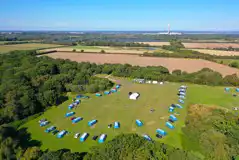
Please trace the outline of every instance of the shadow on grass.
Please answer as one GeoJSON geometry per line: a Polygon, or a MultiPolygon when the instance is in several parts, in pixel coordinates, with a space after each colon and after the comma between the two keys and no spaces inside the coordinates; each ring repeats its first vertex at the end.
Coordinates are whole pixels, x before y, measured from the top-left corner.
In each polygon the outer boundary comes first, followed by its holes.
{"type": "Polygon", "coordinates": [[[27,132],[27,128],[22,128],[18,130],[18,134],[20,141],[20,145],[25,148],[36,146],[40,147],[42,144],[41,142],[37,140],[33,140],[31,137],[31,134],[27,132]]]}
{"type": "Polygon", "coordinates": [[[62,96],[57,100],[57,104],[56,102],[57,106],[58,106],[69,99],[68,98],[67,96],[62,96]]]}

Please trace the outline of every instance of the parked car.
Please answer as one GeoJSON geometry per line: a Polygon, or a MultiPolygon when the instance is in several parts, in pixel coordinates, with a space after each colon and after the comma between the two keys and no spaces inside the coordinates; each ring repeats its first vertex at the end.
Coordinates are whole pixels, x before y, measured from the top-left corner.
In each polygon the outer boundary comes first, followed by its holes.
{"type": "Polygon", "coordinates": [[[74,136],[74,138],[78,138],[80,135],[80,133],[76,133],[74,136]]]}
{"type": "Polygon", "coordinates": [[[56,130],[53,130],[55,131],[52,131],[53,136],[54,135],[58,133],[60,131],[56,130]]]}
{"type": "Polygon", "coordinates": [[[158,138],[162,138],[163,136],[159,134],[156,134],[157,139],[158,138]]]}
{"type": "Polygon", "coordinates": [[[97,140],[98,136],[97,137],[96,135],[92,137],[92,140],[97,140]]]}

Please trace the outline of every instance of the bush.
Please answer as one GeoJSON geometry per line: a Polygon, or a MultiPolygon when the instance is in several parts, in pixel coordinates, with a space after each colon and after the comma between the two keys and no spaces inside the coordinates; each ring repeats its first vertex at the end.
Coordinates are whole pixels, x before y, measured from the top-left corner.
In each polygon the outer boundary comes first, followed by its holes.
{"type": "Polygon", "coordinates": [[[76,52],[76,49],[71,50],[74,52],[76,52]]]}
{"type": "Polygon", "coordinates": [[[85,51],[82,49],[81,52],[82,53],[85,51]]]}
{"type": "Polygon", "coordinates": [[[104,53],[105,53],[105,50],[102,50],[99,52],[104,53]]]}
{"type": "Polygon", "coordinates": [[[229,66],[231,67],[238,68],[239,66],[238,62],[234,61],[230,63],[229,66]]]}

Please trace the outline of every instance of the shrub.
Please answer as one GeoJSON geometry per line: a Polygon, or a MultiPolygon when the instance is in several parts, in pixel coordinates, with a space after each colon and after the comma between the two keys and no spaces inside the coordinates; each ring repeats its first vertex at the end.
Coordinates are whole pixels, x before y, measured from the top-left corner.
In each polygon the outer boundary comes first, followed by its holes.
{"type": "Polygon", "coordinates": [[[99,52],[104,53],[105,53],[105,50],[102,50],[99,52]]]}
{"type": "Polygon", "coordinates": [[[84,51],[82,48],[81,52],[83,53],[84,51]]]}
{"type": "Polygon", "coordinates": [[[74,52],[76,52],[76,49],[71,50],[74,52]]]}

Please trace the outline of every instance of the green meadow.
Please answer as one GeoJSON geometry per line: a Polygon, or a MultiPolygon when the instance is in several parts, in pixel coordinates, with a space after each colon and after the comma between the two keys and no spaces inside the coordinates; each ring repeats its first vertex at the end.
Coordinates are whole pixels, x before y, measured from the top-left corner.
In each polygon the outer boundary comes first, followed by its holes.
{"type": "Polygon", "coordinates": [[[189,84],[186,99],[182,109],[177,109],[175,110],[178,121],[174,123],[175,129],[171,130],[166,127],[165,124],[170,114],[168,111],[169,106],[173,103],[178,103],[178,98],[177,94],[178,88],[181,84],[177,83],[165,83],[164,85],[142,84],[134,84],[128,81],[121,81],[122,86],[117,93],[113,93],[109,95],[104,95],[101,97],[97,97],[94,95],[89,95],[91,99],[83,99],[78,107],[72,110],[76,112],[75,116],[83,117],[83,120],[73,125],[70,118],[65,118],[65,114],[69,111],[68,106],[76,95],[70,93],[67,95],[69,99],[57,107],[52,107],[39,117],[28,122],[21,126],[21,128],[26,128],[31,133],[32,139],[41,141],[41,148],[55,150],[63,148],[68,148],[74,151],[83,152],[88,151],[91,146],[100,145],[97,141],[92,141],[92,136],[104,133],[108,135],[106,141],[110,140],[120,133],[138,133],[139,135],[148,134],[153,140],[163,142],[179,148],[183,148],[185,144],[181,140],[187,136],[182,133],[181,128],[184,127],[185,118],[187,114],[187,106],[194,104],[202,104],[215,105],[232,110],[232,107],[239,106],[239,97],[232,97],[233,91],[228,93],[224,93],[224,87],[212,87],[189,84]],[[44,130],[51,125],[56,126],[58,130],[67,130],[69,133],[60,139],[50,133],[45,133],[44,130]],[[81,142],[77,139],[73,138],[75,133],[81,133],[88,132],[90,135],[85,142],[81,142]],[[155,135],[157,127],[163,129],[169,134],[161,139],[157,139],[155,135]],[[128,92],[140,92],[140,97],[136,101],[128,99],[128,92]],[[38,121],[43,118],[47,118],[50,122],[50,124],[44,127],[40,127],[38,121]],[[108,124],[111,124],[116,121],[120,122],[120,128],[118,129],[108,128],[108,124]],[[88,127],[87,122],[93,119],[97,119],[99,121],[92,127],[88,127]],[[135,119],[139,119],[145,124],[141,127],[137,127],[135,123],[135,119]],[[156,109],[152,114],[150,109],[156,109]]]}

